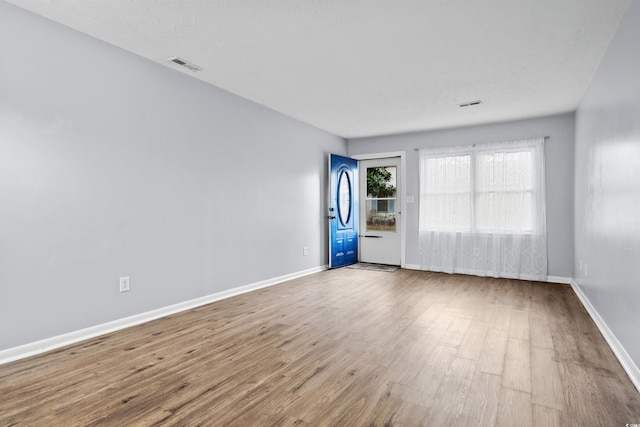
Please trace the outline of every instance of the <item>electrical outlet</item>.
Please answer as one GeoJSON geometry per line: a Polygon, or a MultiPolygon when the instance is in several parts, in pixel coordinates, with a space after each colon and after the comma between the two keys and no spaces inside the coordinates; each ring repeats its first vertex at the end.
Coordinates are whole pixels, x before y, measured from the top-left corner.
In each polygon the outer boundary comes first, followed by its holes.
{"type": "Polygon", "coordinates": [[[303,247],[303,256],[308,256],[308,249],[307,247],[303,247]]]}
{"type": "Polygon", "coordinates": [[[119,282],[119,288],[121,293],[130,291],[130,279],[129,275],[124,277],[120,277],[119,282]]]}
{"type": "Polygon", "coordinates": [[[406,199],[406,203],[414,203],[414,196],[407,196],[406,199]]]}

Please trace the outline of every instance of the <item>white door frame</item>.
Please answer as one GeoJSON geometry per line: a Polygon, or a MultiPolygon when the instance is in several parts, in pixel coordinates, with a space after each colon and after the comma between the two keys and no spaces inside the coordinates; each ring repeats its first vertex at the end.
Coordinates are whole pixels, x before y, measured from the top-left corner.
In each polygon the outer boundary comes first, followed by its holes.
{"type": "MultiPolygon", "coordinates": [[[[400,209],[398,209],[400,216],[401,227],[400,242],[400,265],[402,269],[406,267],[405,259],[406,247],[406,221],[405,217],[406,207],[406,151],[397,151],[395,152],[389,152],[366,154],[351,155],[350,157],[357,160],[362,160],[381,159],[395,157],[400,157],[400,175],[403,185],[401,186],[400,197],[400,209]]],[[[360,253],[358,253],[358,259],[360,259],[360,253]]],[[[360,244],[359,247],[360,252],[360,244]]]]}

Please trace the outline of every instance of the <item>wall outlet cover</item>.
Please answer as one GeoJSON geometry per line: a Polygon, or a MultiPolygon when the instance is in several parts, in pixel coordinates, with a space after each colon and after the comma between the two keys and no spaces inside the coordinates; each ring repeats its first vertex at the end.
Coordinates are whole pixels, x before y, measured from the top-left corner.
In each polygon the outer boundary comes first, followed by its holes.
{"type": "Polygon", "coordinates": [[[128,276],[123,276],[125,277],[120,277],[119,282],[119,286],[120,292],[126,292],[130,291],[130,277],[128,276]]]}

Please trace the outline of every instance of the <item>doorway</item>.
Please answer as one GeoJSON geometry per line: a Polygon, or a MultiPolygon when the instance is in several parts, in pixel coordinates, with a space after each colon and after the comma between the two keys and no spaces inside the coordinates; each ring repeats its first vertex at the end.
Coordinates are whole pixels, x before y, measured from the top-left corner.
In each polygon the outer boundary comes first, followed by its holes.
{"type": "Polygon", "coordinates": [[[402,259],[401,253],[403,244],[401,236],[403,235],[402,206],[402,195],[403,185],[401,161],[400,157],[359,160],[360,205],[359,209],[360,221],[359,244],[359,262],[393,265],[402,265],[402,259]]]}
{"type": "Polygon", "coordinates": [[[406,222],[404,212],[406,207],[405,172],[405,151],[359,155],[355,155],[350,158],[333,154],[329,155],[329,201],[328,218],[330,222],[329,231],[329,268],[335,268],[359,262],[405,266],[406,222]],[[369,186],[367,180],[367,174],[371,182],[369,186]]]}

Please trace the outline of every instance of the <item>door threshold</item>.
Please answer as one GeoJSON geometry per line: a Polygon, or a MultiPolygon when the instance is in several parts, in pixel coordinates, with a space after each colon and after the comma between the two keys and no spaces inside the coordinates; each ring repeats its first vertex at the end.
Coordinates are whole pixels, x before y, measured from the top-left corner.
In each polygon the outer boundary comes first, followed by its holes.
{"type": "Polygon", "coordinates": [[[348,265],[347,268],[363,270],[377,271],[384,272],[393,272],[399,269],[401,267],[390,265],[359,262],[355,264],[348,265]]]}

